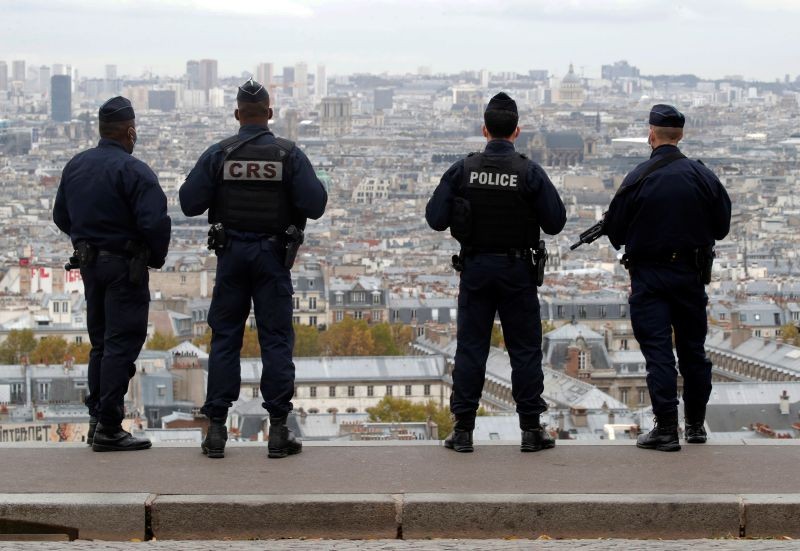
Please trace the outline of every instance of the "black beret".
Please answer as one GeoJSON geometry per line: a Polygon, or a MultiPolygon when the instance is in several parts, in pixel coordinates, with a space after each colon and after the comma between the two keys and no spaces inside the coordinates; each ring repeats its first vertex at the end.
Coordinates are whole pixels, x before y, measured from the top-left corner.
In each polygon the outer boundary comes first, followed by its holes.
{"type": "Polygon", "coordinates": [[[518,114],[516,102],[504,92],[500,92],[490,99],[485,111],[494,110],[500,110],[509,111],[518,114]]]}
{"type": "Polygon", "coordinates": [[[262,84],[255,81],[252,78],[238,88],[237,99],[238,102],[253,103],[258,103],[266,101],[269,102],[269,94],[262,84]]]}
{"type": "Polygon", "coordinates": [[[673,106],[662,104],[657,104],[652,107],[649,117],[649,124],[653,126],[666,127],[683,128],[685,123],[685,116],[673,106]]]}
{"type": "Polygon", "coordinates": [[[126,121],[134,119],[135,115],[131,103],[128,99],[121,96],[117,96],[106,101],[99,109],[99,120],[102,122],[109,122],[126,121]]]}

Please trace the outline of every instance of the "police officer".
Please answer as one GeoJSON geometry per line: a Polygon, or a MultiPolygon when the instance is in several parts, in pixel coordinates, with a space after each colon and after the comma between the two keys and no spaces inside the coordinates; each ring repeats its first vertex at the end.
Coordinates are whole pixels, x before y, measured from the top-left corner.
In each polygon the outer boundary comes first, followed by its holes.
{"type": "Polygon", "coordinates": [[[63,171],[53,210],[53,219],[57,226],[70,237],[75,248],[85,289],[87,308],[87,323],[91,346],[88,374],[89,394],[85,401],[91,415],[88,439],[94,451],[121,451],[145,449],[151,446],[150,440],[134,437],[120,427],[124,416],[124,398],[135,369],[134,363],[146,338],[149,299],[147,266],[158,268],[164,264],[170,237],[171,221],[167,213],[167,201],[155,174],[145,163],[132,156],[137,137],[134,111],[128,98],[115,97],[103,104],[99,111],[99,132],[101,138],[97,147],[80,153],[69,161],[63,171]]]}
{"type": "Polygon", "coordinates": [[[218,257],[216,281],[208,321],[212,333],[206,403],[201,410],[210,418],[210,427],[202,446],[203,453],[212,458],[223,458],[227,434],[225,424],[228,410],[240,393],[240,355],[246,321],[253,302],[263,365],[261,384],[263,405],[270,415],[268,456],[274,459],[300,453],[302,446],[285,424],[292,406],[295,370],[292,358],[294,335],[292,324],[292,289],[290,266],[286,265],[287,233],[304,227],[306,218],[318,219],[324,212],[328,196],[305,154],[290,141],[275,137],[267,126],[273,114],[267,89],[251,79],[239,88],[234,116],[241,123],[238,134],[212,146],[204,152],[180,189],[181,208],[186,216],[198,216],[208,210],[214,244],[218,257]]]}
{"type": "Polygon", "coordinates": [[[445,446],[458,452],[473,452],[472,433],[484,382],[486,364],[495,314],[499,313],[512,368],[512,393],[517,406],[522,434],[521,450],[526,452],[552,448],[556,443],[541,427],[539,417],[548,407],[542,398],[543,386],[540,309],[537,294],[537,277],[532,262],[532,248],[539,247],[540,229],[553,236],[562,230],[566,220],[565,208],[557,191],[541,167],[515,151],[514,144],[520,132],[516,102],[504,93],[499,93],[490,100],[484,114],[483,134],[488,142],[483,153],[473,154],[457,162],[445,173],[427,205],[425,218],[432,229],[442,231],[449,227],[462,246],[459,262],[462,266],[458,300],[457,338],[451,407],[455,420],[454,430],[445,441],[445,446]]]}
{"type": "Polygon", "coordinates": [[[602,226],[615,249],[625,245],[624,261],[631,275],[630,313],[634,334],[646,359],[647,379],[656,425],[651,432],[638,438],[637,447],[665,451],[679,451],[677,377],[675,357],[673,353],[673,331],[679,369],[684,381],[685,436],[688,443],[703,443],[707,440],[704,425],[706,405],[711,391],[711,363],[705,355],[704,345],[707,329],[705,284],[710,278],[714,242],[727,236],[730,227],[731,203],[726,191],[714,173],[700,162],[687,159],[676,146],[683,136],[685,116],[672,106],[660,104],[650,110],[648,142],[652,149],[651,159],[637,166],[626,178],[611,203],[602,226]]]}

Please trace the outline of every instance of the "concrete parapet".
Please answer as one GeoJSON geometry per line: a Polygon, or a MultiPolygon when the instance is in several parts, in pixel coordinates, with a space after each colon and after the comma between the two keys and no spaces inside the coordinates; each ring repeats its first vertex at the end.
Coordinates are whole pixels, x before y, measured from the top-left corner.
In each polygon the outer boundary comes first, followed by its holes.
{"type": "Polygon", "coordinates": [[[397,500],[388,494],[344,494],[316,495],[188,495],[158,496],[151,506],[152,532],[157,539],[213,539],[230,538],[235,539],[298,538],[397,538],[399,509],[397,500]]]}
{"type": "Polygon", "coordinates": [[[787,536],[793,538],[800,538],[800,494],[779,494],[765,495],[754,494],[742,496],[743,508],[743,521],[746,537],[778,537],[787,536]]]}
{"type": "Polygon", "coordinates": [[[35,493],[31,494],[0,494],[0,525],[2,532],[12,534],[65,535],[69,538],[119,540],[144,539],[146,522],[145,505],[148,494],[124,493],[50,494],[35,493]]]}
{"type": "Polygon", "coordinates": [[[522,494],[469,495],[459,494],[414,494],[405,496],[403,511],[403,536],[411,539],[432,537],[495,538],[534,538],[544,535],[556,538],[708,538],[740,535],[740,499],[734,495],[619,495],[585,494],[538,495],[522,494]]]}

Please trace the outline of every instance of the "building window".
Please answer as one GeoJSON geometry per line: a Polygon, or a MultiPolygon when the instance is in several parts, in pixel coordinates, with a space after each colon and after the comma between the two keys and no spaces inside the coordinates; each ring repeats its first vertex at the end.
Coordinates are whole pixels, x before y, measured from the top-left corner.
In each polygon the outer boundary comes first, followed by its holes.
{"type": "Polygon", "coordinates": [[[355,386],[348,386],[347,389],[347,393],[348,397],[354,397],[355,395],[355,386]]]}
{"type": "Polygon", "coordinates": [[[298,297],[293,297],[293,309],[297,310],[300,309],[300,298],[298,297]]]}
{"type": "Polygon", "coordinates": [[[187,280],[186,276],[185,275],[181,275],[180,278],[180,282],[181,284],[185,284],[187,280]]]}
{"type": "Polygon", "coordinates": [[[164,397],[166,396],[166,389],[165,385],[157,385],[157,388],[158,396],[163,398],[164,397]]]}
{"type": "Polygon", "coordinates": [[[60,307],[60,303],[58,302],[54,302],[53,305],[53,312],[55,313],[59,313],[60,307]]]}
{"type": "Polygon", "coordinates": [[[311,297],[308,299],[309,303],[309,309],[312,310],[316,310],[317,308],[317,301],[316,297],[311,297]]]}
{"type": "Polygon", "coordinates": [[[336,395],[336,387],[334,386],[329,386],[329,397],[335,397],[336,395]]]}
{"type": "Polygon", "coordinates": [[[10,396],[11,402],[18,402],[23,401],[25,397],[24,394],[24,387],[23,383],[12,383],[10,386],[10,396]]]}
{"type": "Polygon", "coordinates": [[[426,396],[430,396],[431,394],[431,385],[429,384],[425,384],[424,387],[424,395],[426,396]]]}
{"type": "Polygon", "coordinates": [[[374,386],[372,385],[368,385],[367,388],[367,396],[369,397],[373,397],[374,395],[374,386]]]}
{"type": "Polygon", "coordinates": [[[309,326],[316,326],[317,324],[317,316],[309,316],[309,326]]]}
{"type": "Polygon", "coordinates": [[[587,312],[585,306],[582,305],[578,307],[578,314],[579,318],[584,319],[587,317],[587,312]]]}
{"type": "Polygon", "coordinates": [[[755,336],[757,337],[761,337],[762,335],[762,333],[760,329],[756,329],[754,332],[755,336]]]}
{"type": "Polygon", "coordinates": [[[628,395],[629,389],[627,388],[621,388],[619,389],[620,395],[620,401],[626,404],[627,404],[628,400],[628,395]]]}
{"type": "Polygon", "coordinates": [[[338,311],[335,311],[334,316],[336,322],[340,322],[343,321],[344,313],[344,312],[340,310],[336,310],[338,311]]]}
{"type": "Polygon", "coordinates": [[[343,304],[343,296],[340,292],[339,294],[336,294],[335,301],[335,303],[340,305],[343,304]]]}
{"type": "Polygon", "coordinates": [[[723,312],[719,314],[719,319],[722,321],[726,320],[727,315],[725,315],[727,314],[723,312]]]}
{"type": "Polygon", "coordinates": [[[628,340],[626,339],[621,339],[620,342],[620,350],[628,350],[628,340]]]}
{"type": "Polygon", "coordinates": [[[300,317],[298,316],[293,316],[292,319],[292,323],[296,325],[299,325],[300,323],[300,317]]]}
{"type": "Polygon", "coordinates": [[[352,292],[351,294],[351,298],[352,302],[357,303],[362,303],[366,301],[366,296],[364,292],[358,291],[356,292],[352,292]]]}
{"type": "Polygon", "coordinates": [[[379,293],[374,293],[372,297],[373,300],[372,301],[373,304],[380,304],[381,302],[381,294],[379,293]]]}
{"type": "Polygon", "coordinates": [[[385,395],[388,396],[392,396],[393,394],[393,389],[392,385],[387,385],[385,395]]]}
{"type": "Polygon", "coordinates": [[[620,317],[624,318],[625,317],[627,316],[627,305],[620,305],[620,317]]]}
{"type": "Polygon", "coordinates": [[[254,398],[259,398],[260,393],[259,392],[259,387],[255,386],[254,385],[251,389],[251,397],[254,398]]]}
{"type": "Polygon", "coordinates": [[[357,410],[358,409],[350,407],[352,408],[347,408],[346,411],[348,413],[357,413],[357,410]]]}
{"type": "Polygon", "coordinates": [[[647,402],[645,402],[646,396],[646,389],[642,388],[641,388],[639,389],[638,390],[638,405],[643,405],[647,402]]]}
{"type": "Polygon", "coordinates": [[[775,313],[773,314],[774,318],[774,325],[781,325],[780,315],[779,313],[775,313]]]}
{"type": "Polygon", "coordinates": [[[309,278],[308,280],[307,278],[307,284],[308,288],[314,288],[315,283],[313,278],[309,278]]]}
{"type": "Polygon", "coordinates": [[[407,396],[411,396],[412,394],[412,385],[405,385],[405,395],[407,396]]]}
{"type": "Polygon", "coordinates": [[[392,313],[392,321],[394,322],[398,322],[400,318],[400,314],[399,310],[393,310],[392,313]]]}
{"type": "Polygon", "coordinates": [[[600,307],[599,305],[599,316],[602,318],[606,318],[607,316],[607,309],[605,305],[601,305],[600,307]]]}
{"type": "Polygon", "coordinates": [[[411,312],[411,320],[414,321],[416,320],[417,316],[417,311],[416,309],[412,309],[411,312]]]}
{"type": "Polygon", "coordinates": [[[75,343],[78,344],[82,344],[83,341],[82,336],[76,336],[75,339],[75,343]]]}
{"type": "Polygon", "coordinates": [[[418,326],[416,329],[416,333],[417,337],[421,337],[424,336],[425,330],[424,326],[418,326]]]}
{"type": "Polygon", "coordinates": [[[382,320],[382,311],[380,310],[373,310],[371,314],[371,320],[377,322],[381,322],[382,320]]]}
{"type": "Polygon", "coordinates": [[[556,309],[556,317],[559,319],[563,319],[565,316],[564,306],[562,305],[558,305],[556,309]]]}
{"type": "Polygon", "coordinates": [[[308,411],[309,414],[318,414],[319,412],[320,411],[316,408],[310,408],[308,411]]]}
{"type": "Polygon", "coordinates": [[[363,319],[363,312],[359,310],[357,310],[352,313],[354,314],[353,316],[355,320],[359,320],[363,319]]]}
{"type": "Polygon", "coordinates": [[[315,398],[317,395],[317,387],[315,386],[310,386],[309,389],[309,393],[310,397],[315,398]]]}
{"type": "Polygon", "coordinates": [[[38,383],[37,387],[39,400],[46,401],[49,401],[50,382],[44,382],[42,383],[38,383]]]}
{"type": "Polygon", "coordinates": [[[584,351],[580,351],[578,355],[578,364],[579,370],[585,370],[586,368],[586,354],[584,351]]]}

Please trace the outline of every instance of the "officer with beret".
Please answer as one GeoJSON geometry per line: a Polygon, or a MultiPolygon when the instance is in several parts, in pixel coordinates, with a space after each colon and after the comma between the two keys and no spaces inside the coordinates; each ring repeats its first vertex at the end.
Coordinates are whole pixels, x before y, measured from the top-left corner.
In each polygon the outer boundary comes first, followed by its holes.
{"type": "Polygon", "coordinates": [[[652,150],[650,159],[639,165],[626,177],[610,205],[602,229],[616,249],[625,246],[623,261],[631,276],[630,312],[633,331],[646,360],[647,382],[656,423],[652,431],[638,438],[637,447],[665,451],[679,451],[677,373],[682,374],[686,440],[690,443],[705,443],[707,436],[704,428],[705,410],[711,391],[711,363],[706,356],[704,347],[707,325],[705,284],[710,280],[714,243],[728,235],[731,215],[731,202],[726,191],[714,173],[700,162],[687,159],[676,146],[683,136],[685,117],[674,106],[660,104],[651,107],[648,142],[652,150]],[[673,335],[678,358],[677,369],[673,348],[673,335]]]}
{"type": "Polygon", "coordinates": [[[121,423],[124,417],[124,397],[127,392],[129,380],[135,373],[135,362],[146,339],[149,302],[147,266],[159,268],[164,264],[170,239],[171,221],[167,213],[167,200],[153,171],[143,162],[132,156],[137,137],[134,109],[125,97],[115,97],[104,103],[99,109],[99,133],[101,138],[98,145],[73,157],[64,168],[54,204],[53,219],[57,226],[72,239],[84,284],[87,307],[87,323],[91,346],[88,374],[89,394],[85,401],[90,413],[90,430],[87,438],[94,451],[122,451],[146,449],[151,445],[149,440],[134,437],[122,429],[121,423]]]}
{"type": "MultiPolygon", "coordinates": [[[[443,231],[449,228],[462,247],[460,256],[454,259],[454,266],[461,271],[458,300],[457,343],[451,400],[451,411],[455,417],[454,431],[445,439],[445,446],[458,452],[473,452],[472,433],[484,382],[486,365],[495,315],[499,314],[512,368],[512,393],[517,406],[522,437],[521,451],[530,452],[554,447],[555,442],[540,425],[539,417],[548,407],[542,398],[543,386],[540,309],[537,294],[537,276],[532,249],[540,248],[540,229],[554,236],[563,229],[566,219],[565,207],[557,191],[542,168],[515,151],[514,143],[519,135],[517,104],[506,93],[499,93],[490,100],[484,114],[483,136],[488,140],[484,151],[458,161],[446,171],[426,207],[426,219],[432,230],[443,231]]],[[[542,271],[544,258],[540,255],[535,261],[542,271]]]]}
{"type": "Polygon", "coordinates": [[[293,142],[274,136],[267,126],[273,114],[267,89],[251,79],[239,88],[234,116],[240,123],[239,133],[210,147],[201,156],[180,190],[181,209],[188,216],[198,216],[209,210],[211,245],[218,256],[216,279],[208,320],[212,333],[206,401],[201,411],[210,418],[209,430],[202,446],[203,453],[212,458],[223,458],[227,438],[226,423],[227,411],[238,398],[240,390],[240,355],[245,325],[253,302],[263,363],[261,382],[263,405],[270,415],[268,456],[274,459],[300,453],[302,446],[286,425],[294,389],[295,368],[292,359],[294,339],[292,316],[291,247],[308,218],[319,219],[325,211],[327,193],[306,156],[293,142]]]}

